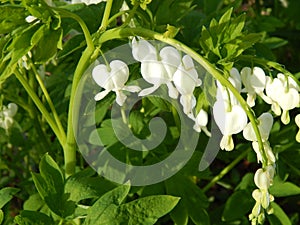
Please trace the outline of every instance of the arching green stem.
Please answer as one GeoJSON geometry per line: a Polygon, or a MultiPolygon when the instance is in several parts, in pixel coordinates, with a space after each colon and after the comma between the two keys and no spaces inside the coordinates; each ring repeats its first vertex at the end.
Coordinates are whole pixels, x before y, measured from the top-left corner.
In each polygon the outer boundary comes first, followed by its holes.
{"type": "Polygon", "coordinates": [[[73,174],[74,174],[75,170],[76,162],[76,142],[74,133],[77,129],[77,123],[72,123],[78,120],[78,114],[79,114],[78,110],[73,110],[76,103],[80,105],[81,99],[80,94],[75,100],[75,96],[77,89],[78,85],[83,74],[91,62],[91,57],[93,54],[95,49],[93,41],[90,33],[86,25],[82,19],[78,16],[66,10],[59,8],[54,9],[62,15],[62,16],[69,17],[74,19],[78,22],[82,29],[86,40],[87,46],[82,55],[77,65],[74,75],[72,83],[71,93],[70,98],[68,115],[67,134],[66,141],[63,146],[64,151],[65,169],[65,173],[66,177],[68,177],[73,174]]]}
{"type": "Polygon", "coordinates": [[[258,141],[260,151],[263,158],[263,167],[267,166],[267,157],[264,148],[260,132],[256,122],[256,118],[252,110],[248,105],[244,99],[240,94],[234,87],[218,70],[218,69],[207,60],[192,49],[180,42],[174,39],[165,37],[161,34],[147,29],[139,28],[127,28],[119,29],[121,28],[117,28],[106,31],[99,39],[99,45],[109,40],[113,39],[124,38],[132,36],[138,36],[155,39],[161,41],[170,45],[184,52],[190,56],[196,61],[210,74],[224,86],[228,88],[233,94],[239,102],[246,113],[252,125],[258,141]]]}

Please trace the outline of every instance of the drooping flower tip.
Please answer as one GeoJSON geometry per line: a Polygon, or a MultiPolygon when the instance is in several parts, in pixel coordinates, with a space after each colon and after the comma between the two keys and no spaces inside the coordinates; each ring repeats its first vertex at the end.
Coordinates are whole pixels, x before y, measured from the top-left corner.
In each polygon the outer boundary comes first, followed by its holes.
{"type": "Polygon", "coordinates": [[[14,103],[10,103],[6,106],[3,106],[2,112],[1,110],[0,113],[0,127],[6,130],[7,131],[12,125],[14,121],[13,118],[16,114],[18,109],[18,106],[14,103]]]}

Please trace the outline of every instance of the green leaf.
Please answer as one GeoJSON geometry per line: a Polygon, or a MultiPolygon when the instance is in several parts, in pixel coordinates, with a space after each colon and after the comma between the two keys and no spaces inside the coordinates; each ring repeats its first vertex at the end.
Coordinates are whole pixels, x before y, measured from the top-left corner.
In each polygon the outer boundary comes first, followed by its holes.
{"type": "Polygon", "coordinates": [[[37,193],[32,195],[24,202],[23,209],[26,210],[33,211],[37,211],[45,204],[43,200],[41,198],[39,194],[40,193],[37,193]]]}
{"type": "MultiPolygon", "coordinates": [[[[178,207],[185,208],[189,217],[190,217],[195,224],[199,224],[206,225],[210,224],[208,215],[205,209],[208,205],[208,201],[202,190],[189,179],[183,175],[179,174],[174,176],[166,181],[165,182],[167,193],[174,196],[181,196],[181,201],[175,209],[179,211],[177,208],[178,207]]],[[[176,211],[175,212],[171,212],[171,216],[177,221],[186,221],[184,214],[180,216],[178,215],[174,215],[176,211]]]]}
{"type": "Polygon", "coordinates": [[[101,177],[92,177],[95,173],[96,172],[92,169],[87,169],[75,174],[68,178],[65,185],[65,193],[66,193],[70,194],[69,199],[70,200],[76,202],[78,202],[84,199],[93,198],[98,197],[102,195],[106,192],[114,188],[115,186],[117,186],[101,177]]]}
{"type": "MultiPolygon", "coordinates": [[[[72,12],[79,16],[84,21],[88,28],[91,34],[97,31],[101,23],[101,19],[103,16],[106,3],[104,2],[99,2],[101,3],[88,5],[82,4],[69,4],[65,6],[61,7],[72,12]]],[[[80,32],[82,32],[81,28],[77,22],[71,18],[65,18],[62,22],[62,26],[65,33],[65,34],[69,32],[70,30],[74,29],[80,32]]],[[[115,7],[114,5],[113,8],[115,7]]]]}
{"type": "Polygon", "coordinates": [[[51,210],[56,214],[64,218],[72,214],[75,210],[75,203],[67,199],[70,197],[66,194],[64,194],[64,180],[63,175],[60,169],[54,160],[46,153],[41,160],[39,167],[40,171],[40,174],[32,174],[35,185],[38,191],[42,198],[51,210]]]}
{"type": "Polygon", "coordinates": [[[239,190],[239,191],[234,192],[228,199],[225,204],[225,206],[222,217],[222,220],[227,221],[232,221],[240,219],[247,213],[250,211],[255,202],[254,201],[251,197],[251,193],[248,192],[243,190],[239,190]]]}
{"type": "Polygon", "coordinates": [[[157,0],[152,0],[152,2],[148,7],[153,13],[155,18],[156,24],[159,25],[167,25],[165,24],[175,25],[186,15],[193,9],[192,4],[193,4],[193,0],[163,0],[165,1],[157,0]]]}
{"type": "Polygon", "coordinates": [[[152,104],[164,111],[170,112],[171,110],[171,104],[163,99],[159,97],[155,96],[148,96],[147,99],[149,99],[152,104]]]}
{"type": "Polygon", "coordinates": [[[289,218],[279,205],[274,202],[271,202],[271,207],[272,207],[274,211],[272,215],[273,215],[278,218],[278,220],[282,223],[280,224],[288,225],[292,225],[292,224],[289,218]]]}
{"type": "Polygon", "coordinates": [[[11,200],[16,193],[19,192],[19,189],[10,187],[5,187],[0,190],[0,209],[11,200]]]}
{"type": "Polygon", "coordinates": [[[12,52],[11,60],[10,63],[11,65],[15,63],[22,57],[30,51],[34,46],[31,45],[31,39],[32,37],[39,27],[40,26],[35,25],[33,25],[28,28],[29,29],[25,29],[22,33],[18,34],[14,37],[12,42],[7,49],[7,50],[12,52]]]}
{"type": "Polygon", "coordinates": [[[132,225],[139,224],[150,225],[154,224],[159,218],[163,216],[169,212],[175,207],[178,202],[180,198],[166,195],[156,195],[154,196],[150,196],[138,199],[134,201],[124,204],[120,206],[120,213],[118,216],[118,220],[120,217],[119,224],[121,222],[132,225]]]}
{"type": "Polygon", "coordinates": [[[17,6],[7,5],[1,5],[0,8],[0,34],[3,34],[8,33],[21,26],[27,23],[25,19],[25,8],[17,6]]]}
{"type": "Polygon", "coordinates": [[[35,33],[31,40],[34,45],[38,40],[38,43],[36,47],[36,51],[34,55],[34,59],[36,63],[44,63],[48,61],[53,58],[56,53],[58,48],[61,48],[62,44],[62,38],[63,33],[62,29],[53,30],[48,28],[44,25],[35,33]]]}
{"type": "Polygon", "coordinates": [[[92,207],[88,209],[88,214],[85,220],[84,225],[96,225],[103,224],[102,221],[102,217],[105,217],[113,211],[117,207],[122,203],[128,194],[130,189],[130,185],[126,184],[118,187],[110,191],[105,194],[94,203],[92,207]]]}
{"type": "Polygon", "coordinates": [[[170,215],[175,224],[186,225],[187,225],[189,221],[189,217],[188,210],[182,200],[175,206],[175,208],[171,211],[170,215]]]}
{"type": "Polygon", "coordinates": [[[55,224],[52,218],[40,212],[30,211],[25,211],[27,210],[23,211],[22,211],[20,215],[16,216],[14,222],[18,224],[19,225],[53,225],[55,224]]]}
{"type": "Polygon", "coordinates": [[[2,224],[4,218],[4,214],[2,210],[0,208],[0,224],[2,224]]]}
{"type": "Polygon", "coordinates": [[[271,49],[275,49],[283,46],[289,43],[288,42],[288,41],[281,38],[275,37],[270,37],[263,41],[263,43],[269,47],[271,49]]]}
{"type": "Polygon", "coordinates": [[[277,176],[274,180],[272,185],[269,190],[272,195],[276,197],[283,197],[295,195],[299,195],[300,193],[300,187],[290,182],[285,182],[283,181],[277,176]]]}

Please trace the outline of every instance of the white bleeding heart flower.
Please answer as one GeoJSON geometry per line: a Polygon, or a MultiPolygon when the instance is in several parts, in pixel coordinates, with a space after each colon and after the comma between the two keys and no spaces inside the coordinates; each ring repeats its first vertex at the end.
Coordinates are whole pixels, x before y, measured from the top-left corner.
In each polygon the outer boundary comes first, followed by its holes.
{"type": "Polygon", "coordinates": [[[132,44],[132,52],[133,56],[136,60],[141,62],[141,73],[143,77],[148,83],[153,84],[153,86],[145,89],[140,92],[138,96],[144,96],[148,95],[152,93],[159,88],[162,84],[166,84],[168,88],[169,96],[175,99],[178,97],[178,92],[172,83],[173,77],[174,74],[180,64],[181,60],[180,54],[174,47],[168,46],[162,48],[158,54],[154,46],[148,42],[144,40],[139,40],[133,39],[132,44]]]}
{"type": "Polygon", "coordinates": [[[233,150],[234,146],[232,135],[241,132],[245,127],[247,123],[247,116],[245,112],[240,105],[231,105],[231,109],[229,110],[225,105],[227,104],[223,101],[218,100],[220,101],[216,101],[213,107],[213,114],[215,121],[223,135],[220,144],[221,149],[225,149],[225,150],[229,151],[233,150]]]}
{"type": "Polygon", "coordinates": [[[92,72],[92,76],[95,82],[101,87],[105,89],[99,93],[94,97],[96,101],[103,99],[108,93],[112,91],[116,93],[116,102],[121,106],[123,105],[127,97],[122,91],[136,92],[141,91],[140,87],[136,86],[125,86],[129,76],[129,70],[127,65],[123,62],[119,60],[114,60],[110,62],[109,66],[102,64],[98,65],[94,68],[92,72]]]}
{"type": "MultiPolygon", "coordinates": [[[[266,155],[268,162],[268,164],[274,164],[276,161],[276,159],[271,147],[268,141],[264,141],[263,143],[264,151],[266,155]]],[[[258,142],[257,141],[253,141],[252,144],[252,146],[257,156],[257,161],[263,163],[263,158],[260,151],[258,142]]]]}
{"type": "Polygon", "coordinates": [[[38,19],[34,16],[30,15],[25,18],[25,19],[27,23],[31,23],[36,20],[38,19]]]}
{"type": "Polygon", "coordinates": [[[298,114],[295,118],[295,122],[299,129],[296,136],[296,141],[300,143],[300,114],[298,114]]]}
{"type": "Polygon", "coordinates": [[[209,131],[208,132],[206,125],[207,127],[208,121],[208,115],[206,111],[202,109],[201,109],[197,115],[196,118],[192,117],[192,118],[195,122],[194,126],[193,127],[194,130],[198,132],[201,132],[203,130],[206,135],[210,137],[211,135],[209,131]]]}
{"type": "Polygon", "coordinates": [[[265,171],[261,168],[257,170],[254,176],[254,180],[255,184],[259,189],[263,190],[267,190],[270,186],[271,182],[270,184],[270,178],[267,171],[265,171]]]}
{"type": "Polygon", "coordinates": [[[16,114],[18,109],[18,106],[14,103],[10,103],[6,106],[8,107],[4,106],[3,107],[2,111],[0,111],[0,127],[6,130],[6,131],[12,126],[13,122],[13,118],[16,114]]]}
{"type": "Polygon", "coordinates": [[[178,68],[174,74],[173,79],[174,84],[178,91],[181,95],[180,99],[181,105],[182,103],[184,113],[188,115],[192,113],[192,111],[196,104],[196,100],[193,94],[195,88],[201,85],[202,81],[198,78],[198,74],[194,66],[194,65],[193,61],[191,57],[187,55],[186,55],[182,58],[182,62],[178,67],[178,68]]]}
{"type": "Polygon", "coordinates": [[[252,69],[249,67],[244,67],[241,71],[241,78],[243,83],[245,87],[242,92],[247,92],[247,102],[250,107],[253,107],[255,104],[256,95],[258,95],[262,97],[264,101],[265,101],[270,104],[272,102],[271,101],[264,93],[265,88],[267,79],[265,74],[263,70],[259,67],[255,67],[252,69]]]}
{"type": "Polygon", "coordinates": [[[140,38],[133,38],[132,43],[132,54],[135,60],[142,62],[146,57],[146,56],[154,54],[154,55],[158,53],[157,52],[154,46],[147,41],[140,38]]]}
{"type": "MultiPolygon", "coordinates": [[[[273,125],[273,118],[271,114],[269,113],[264,113],[259,117],[258,118],[258,123],[257,125],[261,135],[262,141],[267,141],[269,137],[270,132],[273,125]]],[[[243,131],[243,135],[246,140],[253,141],[258,141],[251,123],[248,123],[246,127],[245,127],[243,131]]]]}
{"type": "Polygon", "coordinates": [[[266,210],[268,214],[270,214],[272,210],[272,209],[269,203],[274,201],[274,197],[266,190],[255,189],[252,193],[252,196],[256,202],[254,206],[250,215],[249,216],[250,221],[251,219],[251,224],[263,224],[265,219],[264,209],[266,210]]]}
{"type": "MultiPolygon", "coordinates": [[[[238,105],[239,103],[239,102],[230,90],[222,85],[221,84],[218,80],[217,82],[217,92],[216,99],[222,101],[226,102],[226,105],[230,105],[230,104],[234,105],[238,105]]],[[[230,75],[228,78],[228,80],[235,88],[239,93],[241,90],[241,78],[239,73],[237,69],[236,68],[232,68],[230,71],[230,75]]]]}
{"type": "Polygon", "coordinates": [[[290,120],[289,114],[288,111],[297,107],[299,107],[300,100],[299,93],[299,87],[295,81],[290,77],[286,77],[286,76],[280,73],[273,80],[270,78],[267,79],[266,90],[267,95],[272,101],[272,109],[276,115],[281,115],[281,120],[283,124],[288,124],[290,120]],[[281,109],[282,109],[282,113],[281,113],[281,109]]]}

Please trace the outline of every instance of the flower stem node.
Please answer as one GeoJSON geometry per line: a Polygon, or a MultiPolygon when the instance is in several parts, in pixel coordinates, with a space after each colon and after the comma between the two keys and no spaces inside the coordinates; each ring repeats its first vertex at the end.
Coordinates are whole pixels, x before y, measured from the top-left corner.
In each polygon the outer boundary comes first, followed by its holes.
{"type": "Polygon", "coordinates": [[[95,67],[92,72],[92,76],[95,82],[101,87],[106,90],[102,91],[95,95],[95,100],[98,101],[104,98],[108,93],[112,91],[116,93],[116,102],[121,106],[123,105],[127,97],[123,92],[125,91],[132,92],[139,92],[141,89],[137,86],[126,86],[125,83],[127,82],[129,75],[129,69],[127,65],[123,62],[119,60],[114,60],[108,65],[100,64],[95,67]]]}

